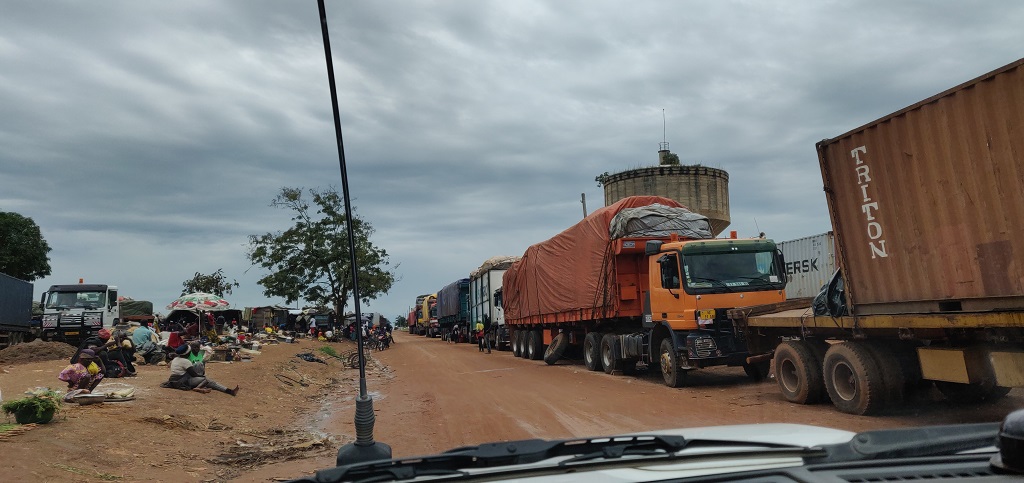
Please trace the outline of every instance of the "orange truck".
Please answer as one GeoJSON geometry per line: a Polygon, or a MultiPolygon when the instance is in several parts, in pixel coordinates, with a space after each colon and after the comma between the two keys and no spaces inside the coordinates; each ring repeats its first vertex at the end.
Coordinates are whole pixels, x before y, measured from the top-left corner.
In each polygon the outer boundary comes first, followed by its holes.
{"type": "Polygon", "coordinates": [[[600,209],[555,237],[529,247],[521,259],[511,265],[503,277],[503,304],[514,355],[554,364],[568,351],[580,352],[589,370],[632,374],[639,364],[662,373],[666,386],[683,386],[690,371],[709,366],[742,366],[753,379],[766,378],[771,357],[749,353],[745,333],[727,317],[731,308],[784,302],[786,278],[784,258],[772,240],[763,239],[712,239],[708,218],[687,210],[674,200],[655,196],[633,196],[600,209]]]}

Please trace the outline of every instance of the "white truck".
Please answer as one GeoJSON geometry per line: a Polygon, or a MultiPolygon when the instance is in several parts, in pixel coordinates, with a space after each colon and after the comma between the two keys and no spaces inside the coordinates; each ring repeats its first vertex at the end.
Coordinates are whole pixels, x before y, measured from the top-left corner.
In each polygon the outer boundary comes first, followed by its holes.
{"type": "Polygon", "coordinates": [[[514,256],[497,256],[489,259],[470,274],[470,321],[473,327],[479,322],[484,324],[486,337],[490,339],[491,347],[500,350],[509,349],[509,332],[505,326],[504,315],[500,299],[495,298],[495,293],[501,289],[503,276],[508,267],[520,257],[514,256]]]}
{"type": "Polygon", "coordinates": [[[76,344],[94,334],[103,328],[110,328],[120,322],[118,298],[118,288],[112,285],[98,284],[86,284],[81,282],[77,284],[63,285],[53,285],[42,295],[41,302],[44,311],[42,319],[42,340],[56,340],[76,344]]]}

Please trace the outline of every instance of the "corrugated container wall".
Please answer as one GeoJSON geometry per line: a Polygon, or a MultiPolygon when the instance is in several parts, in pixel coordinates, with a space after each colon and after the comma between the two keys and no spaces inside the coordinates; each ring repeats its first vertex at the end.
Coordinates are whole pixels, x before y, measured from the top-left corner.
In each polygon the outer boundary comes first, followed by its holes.
{"type": "Polygon", "coordinates": [[[33,284],[2,273],[0,273],[0,323],[26,325],[32,316],[33,284]]]}
{"type": "Polygon", "coordinates": [[[833,232],[827,232],[822,234],[781,242],[777,245],[785,257],[787,278],[786,293],[788,299],[812,297],[817,295],[823,285],[828,282],[836,268],[836,263],[833,232]]]}
{"type": "Polygon", "coordinates": [[[819,142],[817,150],[850,306],[855,314],[978,311],[1024,308],[1024,94],[1023,59],[836,138],[819,142]]]}

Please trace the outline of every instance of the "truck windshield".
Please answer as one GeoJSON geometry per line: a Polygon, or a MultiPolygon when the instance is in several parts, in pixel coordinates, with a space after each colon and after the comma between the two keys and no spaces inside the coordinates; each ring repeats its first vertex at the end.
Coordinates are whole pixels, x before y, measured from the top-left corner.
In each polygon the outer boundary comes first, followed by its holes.
{"type": "Polygon", "coordinates": [[[727,251],[685,255],[682,260],[687,293],[704,293],[773,290],[784,289],[784,278],[781,274],[781,267],[777,266],[774,251],[727,251]]]}
{"type": "Polygon", "coordinates": [[[58,292],[50,293],[47,300],[46,308],[55,309],[85,308],[92,309],[103,307],[105,303],[105,292],[99,291],[89,291],[85,292],[58,292]]]}

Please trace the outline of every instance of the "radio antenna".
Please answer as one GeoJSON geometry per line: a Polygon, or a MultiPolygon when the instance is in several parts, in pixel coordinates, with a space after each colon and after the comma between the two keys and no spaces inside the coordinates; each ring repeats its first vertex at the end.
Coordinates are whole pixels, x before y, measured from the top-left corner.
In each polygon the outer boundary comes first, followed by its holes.
{"type": "Polygon", "coordinates": [[[345,209],[347,234],[351,268],[353,293],[352,298],[354,305],[356,322],[358,326],[357,337],[359,368],[359,395],[356,399],[355,428],[357,440],[341,447],[338,451],[336,461],[337,466],[375,460],[392,458],[392,449],[386,444],[374,441],[373,432],[375,419],[372,398],[367,391],[365,370],[366,362],[364,348],[358,277],[358,268],[355,252],[353,221],[339,110],[324,0],[318,0],[318,5],[334,119],[345,209]]]}

